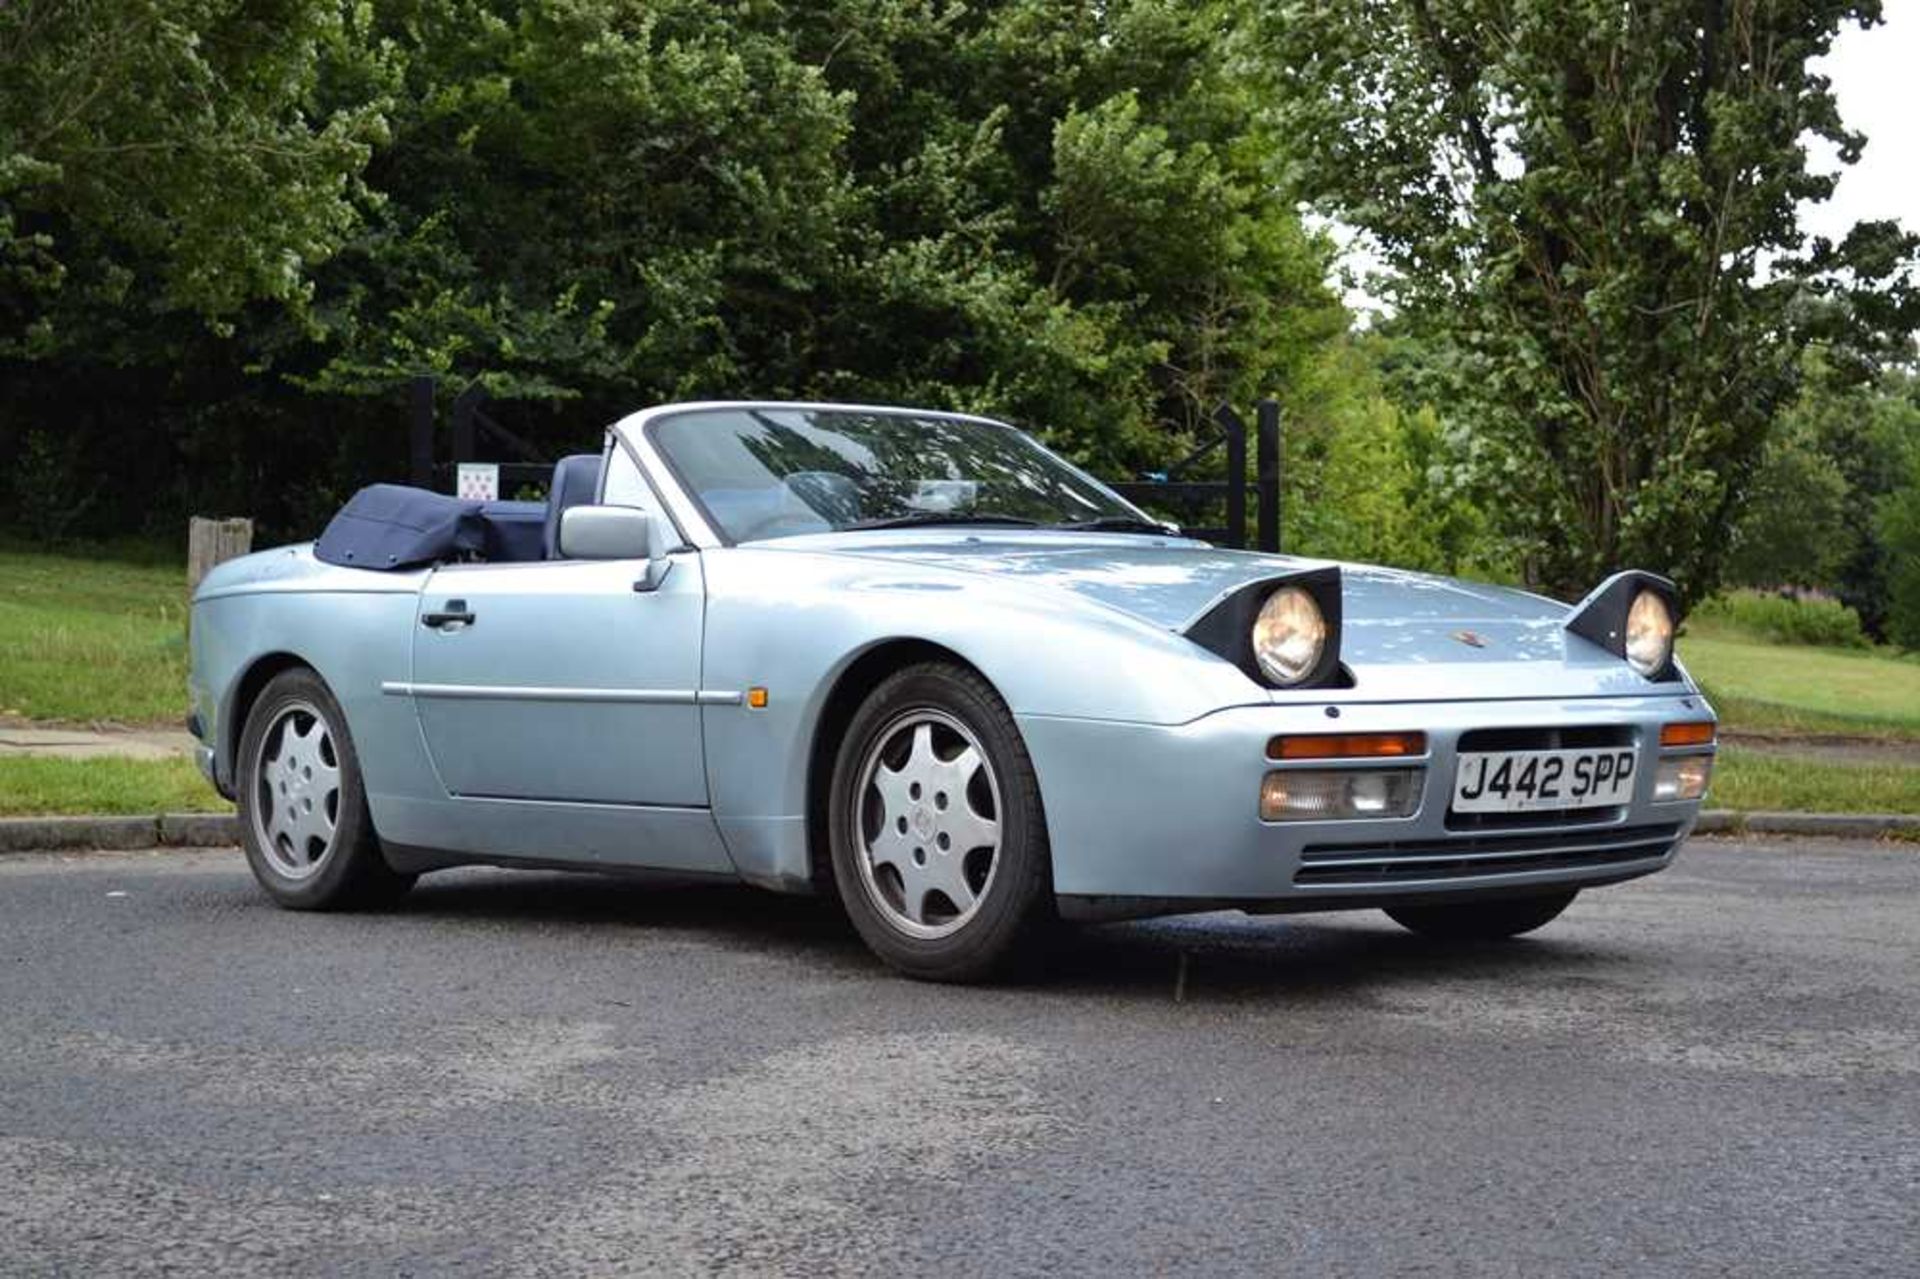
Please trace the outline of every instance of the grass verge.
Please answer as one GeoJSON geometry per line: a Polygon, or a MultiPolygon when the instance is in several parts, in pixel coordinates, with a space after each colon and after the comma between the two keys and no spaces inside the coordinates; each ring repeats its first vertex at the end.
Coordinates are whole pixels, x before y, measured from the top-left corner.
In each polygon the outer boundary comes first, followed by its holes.
{"type": "Polygon", "coordinates": [[[1830,763],[1797,756],[1755,752],[1729,746],[1720,750],[1706,806],[1747,812],[1776,811],[1827,813],[1920,814],[1920,766],[1862,762],[1830,763]]]}
{"type": "Polygon", "coordinates": [[[1843,734],[1896,739],[1920,739],[1920,663],[1876,653],[1771,644],[1728,633],[1709,631],[1690,635],[1680,641],[1680,658],[1706,690],[1728,729],[1806,735],[1843,734]]]}
{"type": "Polygon", "coordinates": [[[176,565],[109,560],[0,549],[0,715],[47,721],[86,722],[111,721],[134,725],[178,725],[186,707],[188,601],[183,569],[176,565]]]}
{"type": "Polygon", "coordinates": [[[107,815],[145,815],[168,812],[229,812],[232,806],[215,792],[190,760],[70,759],[39,757],[0,757],[0,816],[107,815]]]}

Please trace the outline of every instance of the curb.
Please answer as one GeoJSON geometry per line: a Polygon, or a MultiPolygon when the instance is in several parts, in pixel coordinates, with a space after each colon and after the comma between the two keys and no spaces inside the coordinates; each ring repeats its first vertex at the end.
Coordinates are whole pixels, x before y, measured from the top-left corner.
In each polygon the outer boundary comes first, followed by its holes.
{"type": "Polygon", "coordinates": [[[1771,834],[1863,839],[1875,839],[1899,833],[1920,833],[1920,816],[1880,814],[1825,814],[1786,812],[1741,812],[1733,810],[1706,810],[1701,813],[1694,829],[1694,834],[1771,834]]]}
{"type": "Polygon", "coordinates": [[[78,849],[132,850],[170,847],[225,847],[239,843],[239,825],[234,815],[193,813],[119,817],[88,816],[12,818],[0,819],[0,853],[39,852],[78,849]]]}

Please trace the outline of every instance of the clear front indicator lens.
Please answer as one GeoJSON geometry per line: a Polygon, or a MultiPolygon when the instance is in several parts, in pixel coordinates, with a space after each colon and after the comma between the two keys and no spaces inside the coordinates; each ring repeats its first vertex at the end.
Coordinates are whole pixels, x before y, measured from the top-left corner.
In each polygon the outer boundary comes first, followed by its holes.
{"type": "Polygon", "coordinates": [[[1634,599],[1627,618],[1625,656],[1630,665],[1641,675],[1650,678],[1668,666],[1672,650],[1674,626],[1671,611],[1663,598],[1651,590],[1642,590],[1634,599]]]}
{"type": "Polygon", "coordinates": [[[1419,805],[1421,769],[1321,770],[1270,771],[1263,780],[1260,799],[1261,819],[1268,821],[1320,821],[1409,817],[1419,805]]]}
{"type": "Polygon", "coordinates": [[[1277,684],[1290,685],[1306,678],[1318,666],[1327,638],[1326,619],[1308,591],[1288,585],[1275,591],[1265,601],[1253,625],[1252,641],[1255,657],[1262,672],[1277,684]]]}
{"type": "Polygon", "coordinates": [[[1711,776],[1713,756],[1697,755],[1661,760],[1656,773],[1653,797],[1656,802],[1674,802],[1700,800],[1706,795],[1711,776]]]}

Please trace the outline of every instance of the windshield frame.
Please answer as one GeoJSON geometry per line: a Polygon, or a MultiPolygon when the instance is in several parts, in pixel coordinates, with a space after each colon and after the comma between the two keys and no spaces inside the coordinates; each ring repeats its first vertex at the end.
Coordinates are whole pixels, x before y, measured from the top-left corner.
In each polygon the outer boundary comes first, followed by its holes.
{"type": "MultiPolygon", "coordinates": [[[[1004,421],[972,414],[889,405],[871,405],[829,402],[746,401],[716,401],[662,406],[644,412],[618,424],[616,430],[630,427],[644,444],[641,454],[663,472],[677,498],[698,517],[713,545],[721,547],[770,544],[788,539],[779,537],[738,541],[708,507],[658,438],[657,427],[681,417],[747,411],[830,412],[955,421],[1013,433],[1056,465],[1143,521],[1163,524],[1114,491],[1111,487],[1042,443],[1030,433],[1004,421]]],[[[1029,528],[1009,524],[1003,531],[1026,534],[1051,531],[1053,526],[1042,524],[1029,528]]],[[[950,527],[974,532],[995,531],[992,526],[955,521],[950,527]]],[[[849,527],[809,535],[890,531],[877,528],[861,530],[849,527]]],[[[931,530],[943,529],[940,523],[919,526],[931,530]]]]}

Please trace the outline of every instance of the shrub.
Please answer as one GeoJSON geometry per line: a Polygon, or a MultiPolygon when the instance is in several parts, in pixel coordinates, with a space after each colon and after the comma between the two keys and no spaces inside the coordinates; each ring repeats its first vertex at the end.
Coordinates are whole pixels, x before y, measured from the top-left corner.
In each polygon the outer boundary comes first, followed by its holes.
{"type": "Polygon", "coordinates": [[[1912,448],[1907,483],[1880,499],[1877,526],[1888,553],[1889,605],[1887,623],[1887,638],[1908,649],[1920,649],[1920,441],[1912,448]]]}
{"type": "Polygon", "coordinates": [[[1695,609],[1692,617],[1702,622],[1737,629],[1774,642],[1845,648],[1866,648],[1871,646],[1855,610],[1829,599],[1794,597],[1748,591],[1734,591],[1708,599],[1695,609]]]}

